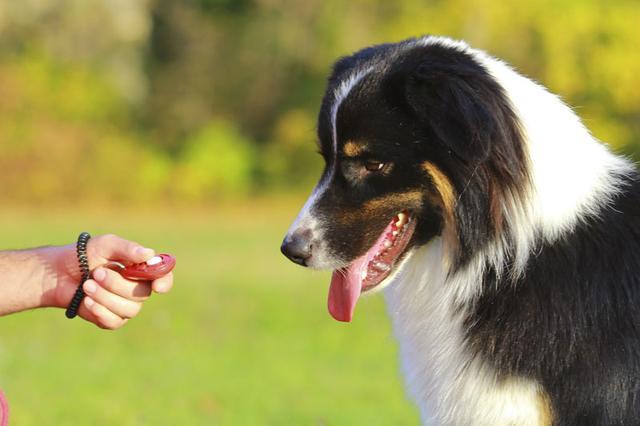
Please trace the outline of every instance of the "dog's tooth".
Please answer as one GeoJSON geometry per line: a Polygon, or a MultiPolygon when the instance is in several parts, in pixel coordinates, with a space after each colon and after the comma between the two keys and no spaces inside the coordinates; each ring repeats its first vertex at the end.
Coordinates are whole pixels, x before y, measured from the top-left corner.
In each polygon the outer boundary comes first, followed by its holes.
{"type": "Polygon", "coordinates": [[[392,234],[395,238],[398,234],[398,231],[393,231],[392,234]]]}
{"type": "Polygon", "coordinates": [[[375,262],[372,266],[379,271],[384,272],[388,271],[392,267],[386,263],[378,261],[379,262],[375,262]]]}
{"type": "Polygon", "coordinates": [[[387,240],[385,240],[383,244],[385,248],[390,248],[392,245],[391,241],[387,240]]]}
{"type": "Polygon", "coordinates": [[[401,228],[407,221],[407,216],[405,213],[402,213],[398,214],[398,221],[395,222],[395,225],[399,228],[401,228]]]}
{"type": "Polygon", "coordinates": [[[365,268],[361,273],[361,279],[363,279],[363,280],[367,278],[367,271],[365,268]]]}

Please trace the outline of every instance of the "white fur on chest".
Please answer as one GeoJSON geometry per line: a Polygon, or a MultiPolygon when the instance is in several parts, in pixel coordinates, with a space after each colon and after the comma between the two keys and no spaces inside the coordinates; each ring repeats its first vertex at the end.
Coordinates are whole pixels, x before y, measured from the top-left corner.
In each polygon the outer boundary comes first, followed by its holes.
{"type": "Polygon", "coordinates": [[[478,277],[473,270],[459,274],[454,278],[455,282],[445,282],[442,254],[442,239],[436,238],[427,245],[415,251],[400,268],[385,292],[388,310],[400,348],[401,363],[409,393],[419,407],[424,424],[443,425],[536,425],[545,423],[544,405],[541,405],[541,394],[538,384],[524,379],[513,378],[505,382],[497,382],[493,371],[479,359],[473,359],[465,347],[462,315],[454,312],[454,299],[470,295],[454,293],[455,289],[465,288],[470,290],[478,287],[472,283],[460,282],[478,277]]]}

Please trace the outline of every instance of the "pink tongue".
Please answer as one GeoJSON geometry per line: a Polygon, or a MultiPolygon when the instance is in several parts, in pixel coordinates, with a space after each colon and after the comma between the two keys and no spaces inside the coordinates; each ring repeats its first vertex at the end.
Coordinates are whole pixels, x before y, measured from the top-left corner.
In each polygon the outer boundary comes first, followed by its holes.
{"type": "Polygon", "coordinates": [[[338,321],[349,322],[352,320],[354,310],[358,299],[361,293],[362,283],[361,271],[366,267],[368,259],[366,255],[358,259],[346,268],[334,271],[332,276],[328,299],[328,309],[331,315],[338,321]]]}

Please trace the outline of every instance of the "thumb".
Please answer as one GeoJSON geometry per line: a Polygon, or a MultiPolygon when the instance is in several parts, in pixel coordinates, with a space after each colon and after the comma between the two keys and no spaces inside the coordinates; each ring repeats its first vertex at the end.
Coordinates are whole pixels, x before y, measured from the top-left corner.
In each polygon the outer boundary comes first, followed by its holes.
{"type": "Polygon", "coordinates": [[[112,234],[106,234],[90,239],[88,244],[87,251],[91,250],[98,257],[108,261],[118,261],[126,263],[139,263],[144,262],[155,256],[155,250],[146,248],[135,242],[124,239],[112,234]]]}

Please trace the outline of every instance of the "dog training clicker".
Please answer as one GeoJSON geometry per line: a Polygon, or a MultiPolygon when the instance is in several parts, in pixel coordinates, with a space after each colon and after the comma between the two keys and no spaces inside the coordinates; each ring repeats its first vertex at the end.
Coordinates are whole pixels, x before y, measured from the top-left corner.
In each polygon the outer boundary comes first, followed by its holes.
{"type": "MultiPolygon", "coordinates": [[[[115,262],[106,266],[118,272],[125,278],[132,280],[141,280],[152,281],[166,275],[174,269],[176,262],[176,258],[169,254],[159,254],[144,262],[129,265],[125,265],[115,262]]],[[[66,317],[71,319],[76,317],[81,303],[85,296],[83,285],[90,277],[89,265],[86,251],[88,242],[91,237],[88,232],[83,232],[79,235],[76,247],[77,255],[81,271],[81,279],[77,289],[65,312],[66,317]]]]}

